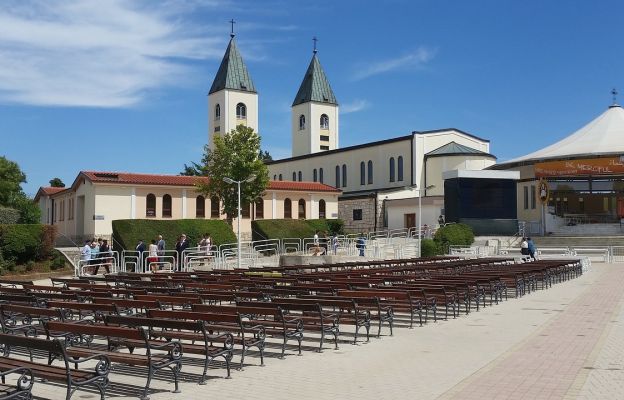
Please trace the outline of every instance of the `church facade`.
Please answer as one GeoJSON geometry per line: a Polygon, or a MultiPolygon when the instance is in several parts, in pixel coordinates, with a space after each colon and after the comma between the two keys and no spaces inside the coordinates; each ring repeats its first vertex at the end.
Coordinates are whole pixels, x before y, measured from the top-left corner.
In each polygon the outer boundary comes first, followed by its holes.
{"type": "MultiPolygon", "coordinates": [[[[454,128],[415,132],[389,139],[340,148],[339,104],[315,49],[291,107],[291,158],[267,162],[272,181],[310,182],[330,185],[343,192],[339,199],[338,218],[345,220],[345,227],[351,231],[371,231],[390,228],[408,228],[426,224],[434,225],[444,210],[442,173],[453,169],[481,170],[494,164],[496,159],[489,151],[489,141],[454,128]],[[423,208],[416,213],[417,203],[423,208]],[[416,220],[421,213],[423,221],[416,220]]],[[[214,136],[230,131],[240,124],[250,127],[258,132],[258,92],[232,35],[210,91],[208,100],[209,126],[209,142],[212,146],[214,136]]]]}

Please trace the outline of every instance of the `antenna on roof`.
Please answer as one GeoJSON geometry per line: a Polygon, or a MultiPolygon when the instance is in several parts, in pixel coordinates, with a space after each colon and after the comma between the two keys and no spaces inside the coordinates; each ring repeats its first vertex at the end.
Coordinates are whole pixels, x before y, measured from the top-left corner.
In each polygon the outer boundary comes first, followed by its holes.
{"type": "Polygon", "coordinates": [[[611,92],[612,96],[612,104],[609,108],[619,107],[619,105],[617,103],[617,98],[618,92],[614,87],[611,92]]]}
{"type": "Polygon", "coordinates": [[[316,54],[317,52],[317,42],[318,40],[316,36],[315,36],[312,38],[313,42],[313,53],[316,54]]]}
{"type": "Polygon", "coordinates": [[[236,23],[234,19],[232,19],[228,22],[231,24],[231,30],[230,37],[233,38],[234,38],[235,34],[234,33],[234,24],[236,23]]]}

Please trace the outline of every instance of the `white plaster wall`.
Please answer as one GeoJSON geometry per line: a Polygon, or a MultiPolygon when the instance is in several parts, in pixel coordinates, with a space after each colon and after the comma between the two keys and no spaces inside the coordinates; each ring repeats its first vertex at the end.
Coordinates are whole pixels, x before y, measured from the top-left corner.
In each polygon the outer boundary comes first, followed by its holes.
{"type": "Polygon", "coordinates": [[[258,133],[258,94],[233,90],[221,90],[208,96],[209,144],[213,147],[214,134],[223,134],[231,131],[241,124],[254,129],[258,133]],[[247,110],[247,119],[237,119],[236,114],[236,105],[239,103],[245,103],[247,110]],[[220,104],[221,108],[221,115],[219,120],[215,120],[215,108],[216,104],[220,104]],[[215,132],[215,126],[219,126],[219,132],[215,132]]]}

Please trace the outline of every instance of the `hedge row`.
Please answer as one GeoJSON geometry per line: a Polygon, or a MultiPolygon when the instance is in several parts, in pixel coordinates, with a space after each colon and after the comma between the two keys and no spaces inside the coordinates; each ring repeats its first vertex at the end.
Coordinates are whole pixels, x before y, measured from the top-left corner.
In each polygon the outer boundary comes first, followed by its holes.
{"type": "Polygon", "coordinates": [[[252,240],[258,240],[288,238],[308,238],[313,237],[315,231],[326,232],[329,234],[343,234],[344,222],[338,219],[312,219],[308,220],[288,219],[265,219],[263,220],[256,220],[252,221],[252,240]]]}
{"type": "Polygon", "coordinates": [[[130,219],[128,220],[116,220],[112,222],[113,234],[115,250],[120,250],[117,248],[120,244],[123,250],[133,250],[140,239],[144,240],[147,245],[152,239],[157,240],[157,235],[162,235],[165,241],[167,249],[175,249],[175,245],[178,237],[182,234],[186,234],[191,246],[196,246],[206,232],[211,235],[213,245],[217,245],[236,242],[236,236],[228,224],[222,220],[203,220],[195,219],[173,220],[160,220],[130,219]]]}
{"type": "Polygon", "coordinates": [[[465,224],[450,224],[438,229],[433,239],[423,239],[421,242],[421,257],[428,257],[447,253],[449,246],[458,245],[468,246],[474,242],[474,234],[471,227],[465,224]]]}
{"type": "Polygon", "coordinates": [[[13,224],[9,225],[0,225],[0,256],[5,260],[15,261],[18,265],[31,261],[38,261],[48,259],[52,254],[54,244],[55,240],[56,230],[55,226],[36,224],[13,224]]]}
{"type": "Polygon", "coordinates": [[[19,221],[20,215],[20,211],[12,208],[4,207],[0,206],[0,224],[15,224],[19,221]]]}

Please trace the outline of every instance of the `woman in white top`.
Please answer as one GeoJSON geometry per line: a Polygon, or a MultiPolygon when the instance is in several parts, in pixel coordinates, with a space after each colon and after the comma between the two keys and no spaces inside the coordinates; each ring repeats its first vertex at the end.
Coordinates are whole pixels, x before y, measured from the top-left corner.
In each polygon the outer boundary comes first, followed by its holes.
{"type": "Polygon", "coordinates": [[[521,254],[524,255],[529,255],[529,247],[527,239],[524,237],[523,236],[522,241],[520,246],[521,250],[521,254]]]}
{"type": "Polygon", "coordinates": [[[148,256],[147,261],[151,268],[152,272],[156,272],[156,271],[158,267],[157,261],[158,263],[158,247],[156,244],[155,240],[152,240],[148,248],[148,256]]]}

